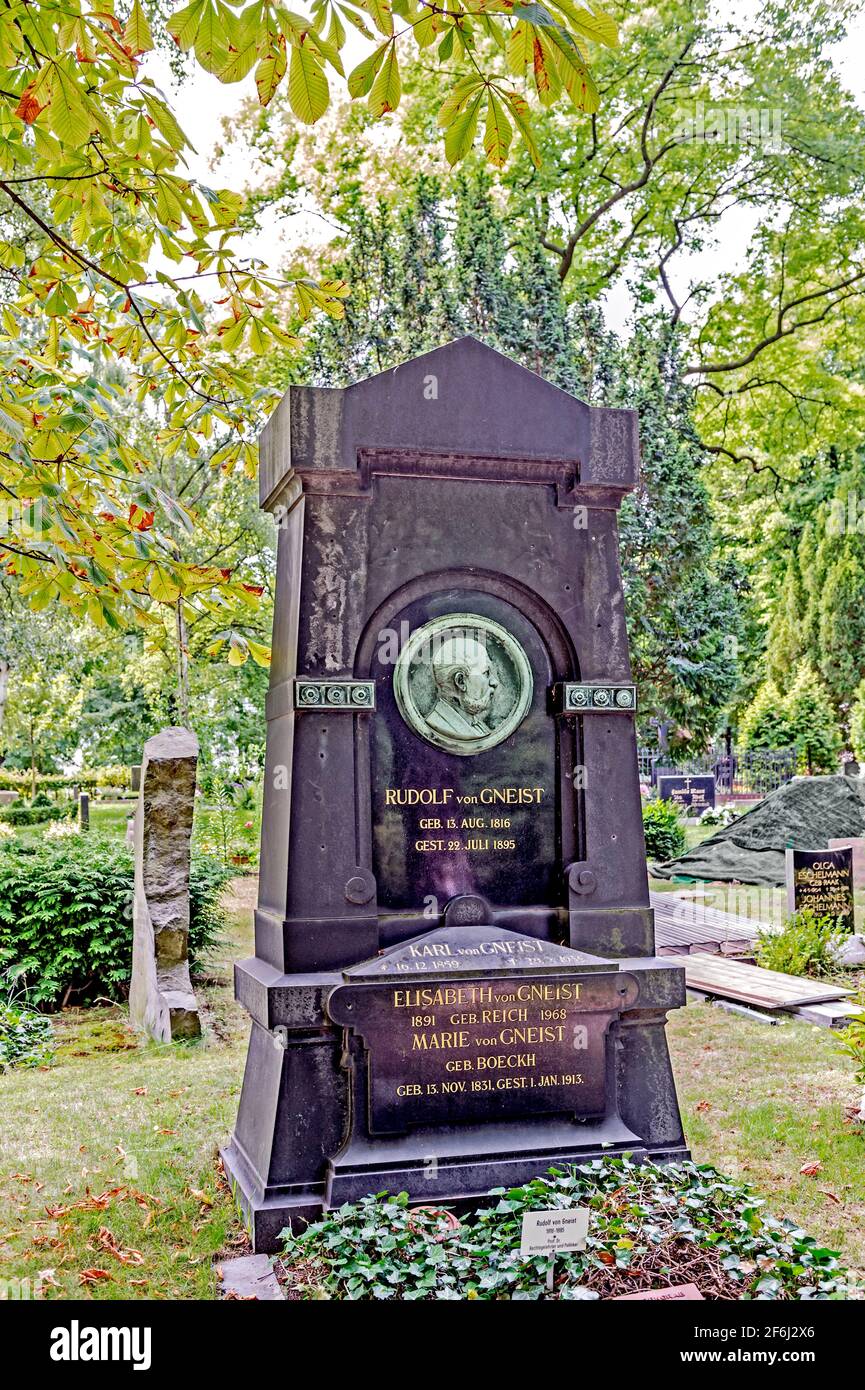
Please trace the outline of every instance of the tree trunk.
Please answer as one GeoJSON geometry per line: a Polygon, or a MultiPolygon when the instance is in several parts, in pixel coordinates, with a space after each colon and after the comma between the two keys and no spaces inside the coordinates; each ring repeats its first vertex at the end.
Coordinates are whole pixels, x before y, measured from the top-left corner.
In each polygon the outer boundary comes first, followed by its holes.
{"type": "Polygon", "coordinates": [[[10,666],[9,661],[5,658],[0,658],[0,749],[4,748],[3,735],[3,731],[5,720],[5,709],[7,700],[10,670],[10,666]]]}
{"type": "Polygon", "coordinates": [[[31,800],[34,799],[37,793],[37,777],[34,726],[34,721],[31,717],[29,721],[30,773],[31,771],[31,800]]]}
{"type": "Polygon", "coordinates": [[[189,728],[189,700],[187,631],[183,607],[183,599],[179,597],[176,604],[176,629],[178,657],[177,679],[178,723],[185,728],[189,728]]]}

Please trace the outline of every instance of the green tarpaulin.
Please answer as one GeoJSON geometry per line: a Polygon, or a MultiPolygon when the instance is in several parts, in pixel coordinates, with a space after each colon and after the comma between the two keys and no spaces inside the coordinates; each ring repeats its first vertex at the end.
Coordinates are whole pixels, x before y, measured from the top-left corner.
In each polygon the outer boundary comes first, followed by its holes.
{"type": "Polygon", "coordinates": [[[798,777],[773,792],[752,809],[676,859],[652,866],[653,876],[664,878],[684,877],[705,880],[734,881],[750,884],[783,886],[785,879],[785,850],[788,845],[798,849],[827,849],[829,839],[865,836],[865,778],[838,776],[798,777]]]}

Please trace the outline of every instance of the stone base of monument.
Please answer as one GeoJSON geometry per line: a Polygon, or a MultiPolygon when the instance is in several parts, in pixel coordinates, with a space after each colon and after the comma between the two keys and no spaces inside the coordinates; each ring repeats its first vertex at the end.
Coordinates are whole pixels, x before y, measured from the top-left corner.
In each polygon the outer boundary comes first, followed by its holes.
{"type": "Polygon", "coordinates": [[[235,1134],[223,1156],[226,1173],[242,1206],[256,1251],[273,1251],[284,1226],[297,1230],[323,1212],[377,1191],[406,1192],[416,1202],[478,1203],[492,1187],[518,1185],[553,1168],[628,1153],[636,1160],[677,1161],[687,1158],[664,1031],[667,1010],[684,1004],[684,974],[679,965],[656,957],[609,960],[499,928],[477,925],[436,930],[341,972],[285,976],[256,958],[236,966],[237,995],[253,1017],[252,1039],[235,1134]]]}

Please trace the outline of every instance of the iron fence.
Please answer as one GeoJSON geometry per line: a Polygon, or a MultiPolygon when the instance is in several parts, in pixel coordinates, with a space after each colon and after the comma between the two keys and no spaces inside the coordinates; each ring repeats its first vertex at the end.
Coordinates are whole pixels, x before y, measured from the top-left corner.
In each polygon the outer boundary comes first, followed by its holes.
{"type": "Polygon", "coordinates": [[[797,756],[795,748],[739,751],[714,750],[686,759],[674,759],[648,747],[638,747],[638,762],[641,781],[654,785],[659,775],[715,775],[717,796],[730,798],[764,796],[788,781],[796,774],[797,756]]]}

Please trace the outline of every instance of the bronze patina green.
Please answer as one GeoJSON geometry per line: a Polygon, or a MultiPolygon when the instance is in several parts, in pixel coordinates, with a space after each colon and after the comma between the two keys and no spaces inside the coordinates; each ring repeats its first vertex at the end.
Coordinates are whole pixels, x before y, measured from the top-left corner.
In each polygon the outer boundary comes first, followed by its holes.
{"type": "Polygon", "coordinates": [[[435,746],[461,756],[471,756],[500,744],[516,730],[530,709],[533,691],[532,669],[521,645],[503,626],[489,618],[469,613],[456,613],[437,618],[414,629],[399,655],[394,672],[394,693],[402,717],[415,733],[435,746]]]}

